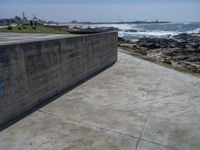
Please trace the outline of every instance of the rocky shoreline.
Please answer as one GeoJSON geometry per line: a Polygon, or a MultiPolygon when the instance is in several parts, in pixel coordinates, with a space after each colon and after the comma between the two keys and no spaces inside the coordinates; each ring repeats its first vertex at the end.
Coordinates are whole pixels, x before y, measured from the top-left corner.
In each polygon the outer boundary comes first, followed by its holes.
{"type": "Polygon", "coordinates": [[[177,35],[170,38],[142,38],[135,42],[128,41],[123,39],[124,38],[119,38],[119,47],[125,50],[145,56],[148,59],[150,59],[156,62],[171,65],[172,67],[179,68],[187,69],[192,72],[196,73],[200,73],[200,36],[195,35],[191,35],[184,33],[177,35]]]}

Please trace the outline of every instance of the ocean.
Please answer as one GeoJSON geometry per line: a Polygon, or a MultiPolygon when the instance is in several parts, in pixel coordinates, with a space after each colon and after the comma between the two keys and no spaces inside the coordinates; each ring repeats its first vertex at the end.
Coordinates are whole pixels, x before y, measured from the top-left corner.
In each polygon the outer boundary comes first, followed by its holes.
{"type": "Polygon", "coordinates": [[[92,25],[92,27],[113,27],[118,28],[119,32],[119,37],[121,37],[127,40],[136,41],[140,38],[147,37],[156,37],[169,38],[175,35],[182,34],[180,33],[194,34],[200,36],[200,22],[184,22],[182,23],[164,23],[140,24],[100,24],[92,25]]]}

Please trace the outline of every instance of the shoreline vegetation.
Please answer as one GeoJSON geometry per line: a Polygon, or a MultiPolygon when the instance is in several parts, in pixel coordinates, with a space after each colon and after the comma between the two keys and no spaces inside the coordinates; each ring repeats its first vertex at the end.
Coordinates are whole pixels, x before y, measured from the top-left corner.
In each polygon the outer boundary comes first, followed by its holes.
{"type": "Polygon", "coordinates": [[[200,37],[198,36],[183,33],[178,35],[177,35],[172,38],[168,39],[164,38],[142,38],[135,42],[129,41],[119,37],[119,42],[118,46],[121,51],[140,58],[146,60],[159,64],[166,67],[174,69],[181,72],[188,73],[200,77],[200,37]]]}
{"type": "Polygon", "coordinates": [[[70,34],[69,32],[58,29],[60,28],[55,28],[53,27],[40,24],[39,24],[36,26],[32,26],[29,24],[22,24],[24,25],[10,26],[4,28],[0,28],[0,32],[8,32],[23,33],[42,33],[57,34],[70,34]]]}

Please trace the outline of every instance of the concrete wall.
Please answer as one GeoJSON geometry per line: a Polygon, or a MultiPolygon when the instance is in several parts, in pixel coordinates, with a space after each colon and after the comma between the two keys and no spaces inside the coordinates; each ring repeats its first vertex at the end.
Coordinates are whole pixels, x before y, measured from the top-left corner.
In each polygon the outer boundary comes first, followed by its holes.
{"type": "Polygon", "coordinates": [[[109,65],[117,61],[117,32],[110,32],[108,33],[104,33],[57,39],[15,44],[0,46],[0,124],[1,124],[32,108],[43,101],[68,88],[76,83],[109,65]]]}

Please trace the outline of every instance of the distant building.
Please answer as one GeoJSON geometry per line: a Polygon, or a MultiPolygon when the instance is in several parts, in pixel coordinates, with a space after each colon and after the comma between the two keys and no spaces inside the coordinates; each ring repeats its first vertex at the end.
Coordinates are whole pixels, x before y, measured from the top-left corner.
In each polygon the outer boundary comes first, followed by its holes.
{"type": "Polygon", "coordinates": [[[71,23],[78,23],[78,21],[76,20],[72,20],[71,23]]]}
{"type": "Polygon", "coordinates": [[[22,22],[24,23],[28,23],[29,22],[27,18],[26,17],[24,12],[22,12],[22,22]]]}

